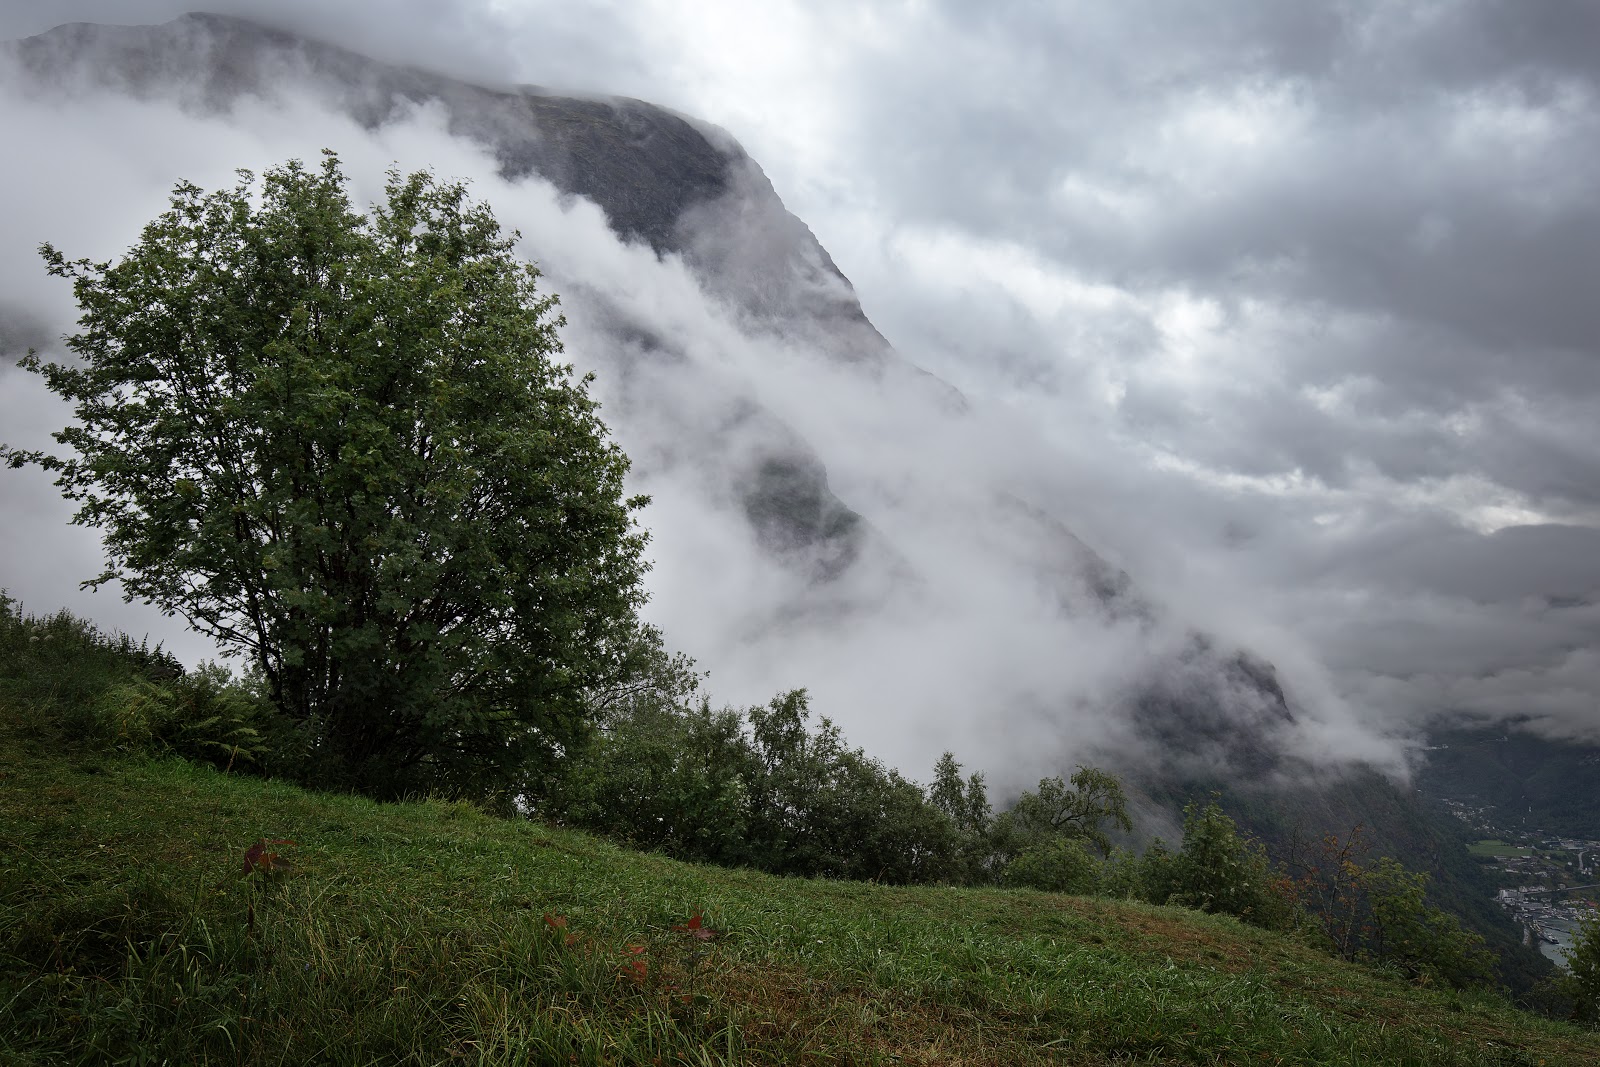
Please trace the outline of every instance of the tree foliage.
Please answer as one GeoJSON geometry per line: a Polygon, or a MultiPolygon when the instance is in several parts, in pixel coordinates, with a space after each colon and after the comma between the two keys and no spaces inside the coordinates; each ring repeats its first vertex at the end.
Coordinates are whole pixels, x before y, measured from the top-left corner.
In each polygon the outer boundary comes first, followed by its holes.
{"type": "Polygon", "coordinates": [[[1099,888],[1102,864],[1087,849],[1083,840],[1069,837],[1054,837],[1028,847],[1001,869],[1000,880],[1003,885],[1082,895],[1093,893],[1099,888]]]}
{"type": "Polygon", "coordinates": [[[928,802],[948,819],[955,837],[955,847],[948,879],[961,884],[977,884],[989,878],[993,866],[992,847],[993,817],[984,775],[975,771],[963,781],[961,765],[949,751],[941,755],[934,768],[934,779],[928,791],[928,802]]]}
{"type": "Polygon", "coordinates": [[[736,865],[745,859],[748,837],[745,771],[748,755],[738,712],[712,709],[707,702],[694,707],[642,702],[631,706],[626,714],[610,717],[592,744],[566,766],[558,787],[548,795],[546,810],[566,822],[681,859],[736,865]]]}
{"type": "Polygon", "coordinates": [[[796,690],[778,696],[766,706],[748,709],[752,757],[748,773],[749,837],[755,865],[785,874],[810,874],[900,882],[927,881],[922,869],[947,852],[946,842],[930,843],[927,835],[945,830],[918,786],[868,757],[861,749],[848,749],[837,726],[825,718],[812,727],[807,692],[796,690]]]}
{"type": "Polygon", "coordinates": [[[185,182],[120,262],[69,260],[49,244],[41,249],[51,274],[71,280],[82,312],[68,362],[22,361],[75,408],[76,422],[55,435],[67,456],[3,450],[11,465],[39,462],[80,507],[75,522],[102,528],[108,564],[92,585],[119,579],[126,594],[177,615],[258,667],[272,701],[306,733],[306,751],[331,781],[386,795],[428,788],[465,793],[506,786],[582,740],[589,718],[585,695],[608,685],[636,627],[645,541],[622,489],[627,460],[608,437],[586,385],[555,359],[561,318],[486,206],[427,174],[390,175],[385,198],[368,216],[353,210],[337,158],[329,152],[317,170],[292,162],[214,193],[185,182]]]}
{"type": "Polygon", "coordinates": [[[1294,919],[1287,882],[1273,867],[1262,844],[1240,830],[1215,799],[1202,806],[1193,802],[1186,805],[1182,848],[1174,854],[1160,844],[1147,850],[1144,860],[1144,878],[1148,899],[1158,903],[1176,904],[1208,912],[1234,915],[1252,924],[1272,928],[1286,928],[1294,919]]]}
{"type": "Polygon", "coordinates": [[[1374,857],[1363,827],[1357,826],[1347,835],[1326,835],[1307,856],[1290,859],[1296,897],[1329,951],[1342,958],[1380,965],[1398,971],[1413,981],[1463,987],[1491,983],[1494,959],[1479,935],[1462,928],[1457,918],[1427,901],[1428,874],[1411,871],[1393,857],[1374,857]]]}
{"type": "Polygon", "coordinates": [[[1036,790],[1023,792],[1013,806],[998,819],[995,832],[1000,852],[1015,856],[1033,847],[1061,838],[1080,840],[1104,857],[1112,852],[1112,842],[1107,826],[1126,833],[1132,829],[1125,793],[1119,780],[1114,775],[1094,767],[1080,765],[1067,782],[1058,776],[1041,779],[1036,790]]]}
{"type": "Polygon", "coordinates": [[[1600,1026],[1600,913],[1591,912],[1575,933],[1573,943],[1566,956],[1566,972],[1556,980],[1557,989],[1571,1002],[1573,1019],[1592,1026],[1600,1026]]]}
{"type": "Polygon", "coordinates": [[[895,883],[924,883],[956,878],[958,838],[949,818],[929,801],[922,787],[845,744],[837,726],[825,719],[812,723],[807,692],[798,689],[746,710],[713,710],[709,703],[637,702],[607,720],[595,743],[573,760],[550,804],[550,815],[679,857],[792,875],[866,879],[895,883]]]}

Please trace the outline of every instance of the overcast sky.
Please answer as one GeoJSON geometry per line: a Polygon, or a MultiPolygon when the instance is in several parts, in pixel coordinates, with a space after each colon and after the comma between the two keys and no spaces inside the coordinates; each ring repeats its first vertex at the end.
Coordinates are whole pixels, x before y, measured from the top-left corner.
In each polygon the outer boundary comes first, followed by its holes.
{"type": "MultiPolygon", "coordinates": [[[[1409,723],[1429,714],[1532,715],[1550,732],[1600,738],[1600,195],[1600,6],[1580,0],[1330,3],[1230,0],[1029,5],[802,3],[277,2],[207,4],[320,36],[359,51],[471,78],[640,97],[719,124],[739,140],[854,283],[866,312],[900,352],[962,388],[982,409],[1031,428],[1082,495],[1073,526],[1090,543],[1196,617],[1234,617],[1236,630],[1312,657],[1344,701],[1378,720],[1409,723]]],[[[0,4],[0,37],[28,35],[63,21],[164,21],[190,3],[57,1],[0,4]]]]}

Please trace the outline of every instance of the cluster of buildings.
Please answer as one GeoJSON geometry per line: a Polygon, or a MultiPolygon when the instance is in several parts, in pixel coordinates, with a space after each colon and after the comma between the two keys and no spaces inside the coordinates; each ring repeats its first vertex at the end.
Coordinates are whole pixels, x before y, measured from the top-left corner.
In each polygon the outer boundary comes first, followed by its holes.
{"type": "Polygon", "coordinates": [[[1526,941],[1564,948],[1571,944],[1571,932],[1594,911],[1594,904],[1580,897],[1564,897],[1560,893],[1541,886],[1522,886],[1515,889],[1500,889],[1496,899],[1523,925],[1526,941]]]}
{"type": "Polygon", "coordinates": [[[1503,857],[1496,865],[1499,870],[1518,876],[1527,883],[1497,891],[1497,900],[1523,926],[1525,943],[1537,943],[1546,956],[1561,964],[1581,922],[1595,912],[1595,899],[1600,890],[1600,842],[1560,838],[1541,839],[1529,854],[1503,857]]]}
{"type": "Polygon", "coordinates": [[[1491,835],[1498,833],[1493,824],[1495,810],[1490,806],[1480,806],[1453,799],[1445,799],[1441,802],[1451,811],[1454,816],[1476,831],[1491,835]]]}
{"type": "Polygon", "coordinates": [[[1568,838],[1553,838],[1542,842],[1540,847],[1549,850],[1563,850],[1572,854],[1574,858],[1572,862],[1578,874],[1593,877],[1600,881],[1600,842],[1568,838]]]}

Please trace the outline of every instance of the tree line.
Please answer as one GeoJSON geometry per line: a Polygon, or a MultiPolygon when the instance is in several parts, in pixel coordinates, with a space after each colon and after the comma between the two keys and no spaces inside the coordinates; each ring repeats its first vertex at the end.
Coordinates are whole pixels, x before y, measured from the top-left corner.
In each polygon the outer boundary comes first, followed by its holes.
{"type": "Polygon", "coordinates": [[[763,707],[714,710],[708,700],[686,701],[660,689],[613,712],[589,747],[570,762],[543,803],[544,816],[684,860],[758,868],[775,874],[872,880],[885,883],[1012,887],[1135,900],[1234,916],[1263,928],[1300,932],[1345,959],[1380,965],[1414,981],[1462,987],[1492,983],[1494,961],[1479,937],[1427,899],[1428,876],[1372,853],[1360,828],[1274,861],[1261,842],[1241,830],[1215,797],[1186,805],[1181,843],[1173,848],[1157,838],[1136,853],[1127,797],[1119,778],[1096,767],[1080,766],[1068,776],[1047,776],[997,812],[981,773],[966,774],[953,753],[944,753],[925,787],[844,743],[837,726],[824,717],[813,721],[803,689],[782,694],[763,707]]]}

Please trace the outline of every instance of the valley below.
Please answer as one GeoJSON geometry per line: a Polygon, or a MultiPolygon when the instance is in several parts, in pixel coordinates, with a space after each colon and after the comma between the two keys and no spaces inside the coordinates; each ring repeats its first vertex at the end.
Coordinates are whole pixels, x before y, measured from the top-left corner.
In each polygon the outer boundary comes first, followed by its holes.
{"type": "Polygon", "coordinates": [[[1600,812],[1596,811],[1600,753],[1592,746],[1559,742],[1504,728],[1435,731],[1431,738],[1427,762],[1418,778],[1419,787],[1442,803],[1469,831],[1474,841],[1467,849],[1496,884],[1496,901],[1522,929],[1525,944],[1535,944],[1550,961],[1562,966],[1578,925],[1600,904],[1600,812]]]}

